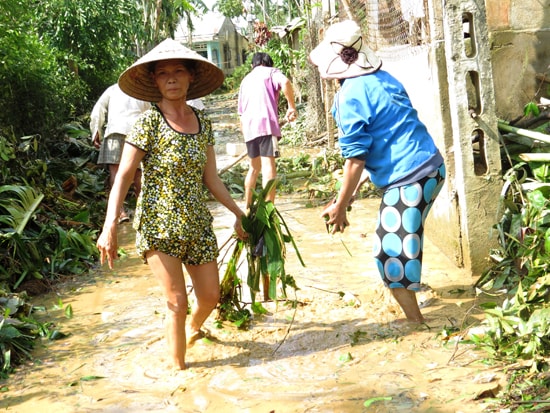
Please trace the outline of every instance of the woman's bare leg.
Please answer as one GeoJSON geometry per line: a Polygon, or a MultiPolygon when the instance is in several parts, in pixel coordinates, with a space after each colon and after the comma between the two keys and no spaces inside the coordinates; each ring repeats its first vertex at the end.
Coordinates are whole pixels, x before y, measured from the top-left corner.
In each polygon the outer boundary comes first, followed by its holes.
{"type": "MultiPolygon", "coordinates": [[[[263,188],[265,188],[267,184],[270,180],[275,179],[277,176],[275,157],[261,157],[262,181],[263,188]]],[[[275,186],[265,199],[274,203],[276,192],[275,186]]]]}
{"type": "Polygon", "coordinates": [[[196,301],[193,306],[190,320],[188,328],[189,334],[188,340],[191,341],[187,344],[192,344],[191,339],[200,338],[200,330],[203,324],[215,308],[220,299],[220,292],[218,266],[216,261],[212,261],[208,263],[200,265],[186,265],[186,269],[190,276],[193,284],[196,301]]]}
{"type": "Polygon", "coordinates": [[[246,209],[251,206],[253,199],[253,192],[256,187],[257,180],[261,170],[261,160],[259,156],[255,158],[249,158],[249,169],[245,178],[245,195],[244,193],[246,209]]]}
{"type": "Polygon", "coordinates": [[[185,281],[181,259],[173,257],[158,251],[149,251],[146,255],[147,260],[153,273],[157,277],[167,301],[166,319],[165,323],[166,331],[166,337],[169,353],[176,368],[185,369],[186,339],[185,326],[188,306],[188,302],[185,281]]]}
{"type": "Polygon", "coordinates": [[[414,322],[421,323],[425,321],[424,317],[421,313],[417,302],[416,295],[415,291],[402,288],[390,288],[391,292],[393,296],[396,300],[404,312],[408,320],[414,322]]]}

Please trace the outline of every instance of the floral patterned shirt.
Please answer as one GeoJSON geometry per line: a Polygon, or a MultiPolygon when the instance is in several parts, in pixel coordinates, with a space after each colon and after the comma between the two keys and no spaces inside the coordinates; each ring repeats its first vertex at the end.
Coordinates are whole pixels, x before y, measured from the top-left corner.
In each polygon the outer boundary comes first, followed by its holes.
{"type": "Polygon", "coordinates": [[[154,105],[138,119],[132,130],[126,138],[127,142],[146,152],[142,162],[142,188],[137,204],[133,227],[145,236],[163,239],[176,239],[184,241],[190,241],[201,237],[205,229],[212,225],[213,218],[204,200],[203,183],[202,179],[207,157],[207,145],[214,145],[211,123],[203,111],[193,109],[199,120],[199,130],[197,134],[180,133],[171,128],[158,107],[154,105]]]}

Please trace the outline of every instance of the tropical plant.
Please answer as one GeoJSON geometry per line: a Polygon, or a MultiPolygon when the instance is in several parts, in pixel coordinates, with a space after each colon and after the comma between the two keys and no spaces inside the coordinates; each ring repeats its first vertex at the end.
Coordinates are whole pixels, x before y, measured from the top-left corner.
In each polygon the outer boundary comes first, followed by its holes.
{"type": "Polygon", "coordinates": [[[35,135],[15,139],[9,135],[2,138],[5,159],[0,170],[0,176],[6,184],[0,187],[0,287],[7,291],[20,290],[28,281],[39,280],[45,285],[66,274],[79,274],[89,269],[94,263],[97,256],[94,239],[97,229],[92,222],[100,222],[105,206],[104,171],[90,165],[96,151],[89,142],[89,133],[75,123],[62,127],[66,132],[63,138],[54,140],[35,135]]]}
{"type": "Polygon", "coordinates": [[[252,301],[252,311],[263,313],[262,305],[256,301],[256,295],[260,290],[260,281],[264,279],[265,296],[273,300],[277,300],[277,286],[280,282],[282,296],[286,299],[287,287],[297,288],[294,278],[285,271],[286,249],[285,244],[289,243],[294,247],[298,259],[303,266],[305,265],[287,225],[282,216],[272,202],[266,199],[271,190],[276,186],[278,180],[270,180],[260,193],[253,193],[253,200],[248,213],[243,219],[242,224],[249,237],[245,240],[236,240],[233,251],[226,268],[221,284],[221,297],[218,318],[226,320],[235,308],[237,313],[243,311],[240,279],[238,275],[238,265],[242,252],[246,250],[247,270],[247,284],[249,288],[252,301]]]}
{"type": "Polygon", "coordinates": [[[0,90],[0,134],[13,134],[17,136],[38,133],[52,128],[66,120],[69,115],[70,102],[75,102],[81,95],[74,96],[74,100],[67,100],[67,96],[63,94],[68,82],[68,72],[58,66],[55,53],[50,47],[46,39],[41,38],[36,31],[34,14],[36,10],[33,2],[25,0],[21,1],[7,0],[0,3],[0,50],[2,50],[2,65],[0,65],[0,82],[3,86],[0,90]]]}
{"type": "Polygon", "coordinates": [[[231,18],[238,17],[243,17],[245,20],[252,21],[257,19],[268,24],[270,26],[281,25],[293,18],[302,15],[304,11],[304,4],[298,1],[282,2],[251,0],[217,0],[212,8],[218,11],[224,15],[231,18]]]}
{"type": "MultiPolygon", "coordinates": [[[[546,161],[523,161],[523,159],[541,159],[541,157],[524,153],[526,140],[515,136],[507,136],[513,142],[521,142],[521,155],[511,154],[506,146],[510,168],[504,175],[504,183],[501,195],[501,218],[494,228],[498,235],[500,246],[490,254],[494,262],[481,276],[475,285],[481,293],[494,298],[481,304],[486,314],[478,334],[472,335],[472,342],[487,352],[492,362],[515,363],[522,358],[521,365],[511,374],[508,386],[498,403],[508,406],[521,406],[523,412],[538,411],[537,395],[546,395],[548,381],[545,375],[550,366],[548,359],[550,352],[550,271],[550,163],[546,161]]],[[[499,123],[499,128],[509,133],[519,132],[525,137],[530,135],[529,131],[521,131],[507,124],[499,123]]],[[[536,111],[531,104],[528,110],[536,117],[536,111]]],[[[539,133],[536,137],[547,139],[539,133]]],[[[541,148],[534,151],[548,152],[541,148]]]]}
{"type": "Polygon", "coordinates": [[[550,308],[547,303],[550,296],[550,274],[539,277],[529,288],[524,288],[522,283],[520,282],[513,297],[505,299],[503,303],[499,306],[489,303],[484,304],[486,317],[483,324],[487,327],[481,337],[475,337],[474,341],[490,353],[493,357],[513,362],[520,358],[533,361],[533,370],[546,369],[548,365],[546,358],[550,351],[550,308]]]}
{"type": "MultiPolygon", "coordinates": [[[[55,324],[48,322],[40,322],[35,317],[35,313],[42,309],[34,306],[29,303],[29,298],[25,293],[17,294],[10,293],[0,290],[0,379],[6,379],[15,367],[24,361],[32,358],[32,351],[38,338],[42,337],[52,340],[64,339],[67,335],[56,328],[55,324]]],[[[72,317],[72,307],[68,305],[64,308],[58,305],[58,308],[64,311],[66,317],[72,317]]]]}
{"type": "Polygon", "coordinates": [[[34,341],[36,338],[35,330],[35,325],[17,320],[12,318],[7,318],[0,316],[0,378],[5,379],[13,371],[14,366],[20,365],[23,360],[31,358],[31,351],[34,347],[34,341]]]}
{"type": "Polygon", "coordinates": [[[8,294],[0,289],[0,378],[6,378],[12,372],[13,368],[25,360],[31,358],[31,351],[34,347],[34,341],[37,337],[36,326],[33,322],[29,322],[29,315],[32,311],[32,306],[28,303],[26,295],[22,295],[8,294]]]}
{"type": "Polygon", "coordinates": [[[527,288],[548,271],[550,259],[550,184],[544,182],[548,177],[547,167],[538,164],[530,165],[524,162],[518,162],[504,175],[505,183],[501,199],[502,211],[502,216],[495,228],[499,235],[500,249],[493,251],[492,258],[497,262],[485,271],[476,283],[476,286],[495,289],[508,288],[513,295],[520,282],[527,288]]]}

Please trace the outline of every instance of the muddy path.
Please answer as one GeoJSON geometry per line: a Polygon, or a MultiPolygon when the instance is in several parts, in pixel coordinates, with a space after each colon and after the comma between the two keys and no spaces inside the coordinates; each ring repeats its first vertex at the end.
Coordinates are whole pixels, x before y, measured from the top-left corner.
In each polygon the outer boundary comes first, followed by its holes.
{"type": "MultiPolygon", "coordinates": [[[[351,227],[342,235],[328,235],[320,215],[321,207],[310,207],[308,200],[279,196],[277,205],[294,236],[307,267],[301,266],[293,249],[289,248],[285,269],[295,277],[298,290],[289,292],[288,300],[264,303],[269,313],[254,317],[248,330],[240,330],[228,322],[216,329],[215,313],[205,322],[213,337],[200,341],[187,352],[188,370],[176,372],[168,369],[163,334],[164,303],[159,286],[147,267],[135,256],[134,233],[129,223],[119,226],[121,243],[127,255],[117,262],[114,271],[103,268],[58,287],[57,292],[42,297],[33,303],[47,308],[47,320],[55,319],[57,329],[70,335],[67,339],[41,342],[34,353],[34,360],[16,371],[3,385],[0,409],[17,413],[160,412],[296,413],[300,412],[401,412],[466,413],[483,411],[485,404],[479,395],[497,391],[502,373],[483,364],[484,354],[441,334],[454,326],[463,329],[478,322],[482,313],[472,289],[472,276],[456,267],[426,238],[423,282],[427,288],[418,296],[429,322],[421,326],[411,326],[400,321],[404,317],[383,286],[372,262],[370,233],[374,229],[378,199],[357,200],[350,215],[351,227]],[[74,317],[66,318],[63,310],[70,304],[74,317]]],[[[217,204],[211,203],[218,243],[223,244],[231,234],[232,219],[217,204]]]]}
{"type": "MultiPolygon", "coordinates": [[[[201,341],[188,351],[189,370],[181,372],[168,371],[163,336],[164,303],[155,279],[135,255],[132,230],[129,224],[120,225],[120,236],[128,256],[117,262],[115,271],[102,270],[61,287],[57,293],[40,298],[59,330],[71,335],[67,339],[43,343],[35,352],[35,361],[19,369],[7,382],[0,403],[2,409],[19,413],[58,412],[442,412],[481,412],[484,405],[473,399],[483,391],[497,387],[499,373],[488,369],[482,362],[482,356],[467,345],[442,340],[441,333],[446,326],[472,324],[478,314],[470,287],[471,277],[455,267],[430,243],[426,243],[424,282],[430,287],[420,294],[424,312],[430,320],[426,326],[410,327],[398,322],[402,316],[381,285],[370,259],[370,243],[366,228],[373,227],[377,200],[358,200],[351,215],[352,228],[342,236],[328,236],[316,208],[307,208],[297,200],[279,199],[278,207],[292,231],[307,266],[302,267],[290,249],[286,268],[295,278],[299,288],[295,297],[299,304],[295,309],[283,301],[265,304],[269,314],[255,317],[249,330],[243,331],[226,322],[217,330],[213,315],[206,324],[213,336],[212,340],[201,341]],[[58,304],[71,305],[74,315],[72,319],[66,319],[58,304]],[[364,402],[374,397],[383,398],[366,408],[364,402]]],[[[227,240],[232,220],[216,205],[212,205],[218,240],[227,240]]]]}

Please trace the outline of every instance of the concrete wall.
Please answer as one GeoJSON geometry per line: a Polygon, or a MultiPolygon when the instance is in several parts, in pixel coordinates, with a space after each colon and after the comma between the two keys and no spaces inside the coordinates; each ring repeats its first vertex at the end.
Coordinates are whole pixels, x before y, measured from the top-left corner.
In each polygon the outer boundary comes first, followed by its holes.
{"type": "Polygon", "coordinates": [[[493,79],[485,7],[476,0],[432,0],[429,9],[430,40],[418,47],[406,48],[401,54],[397,47],[379,51],[384,62],[384,68],[394,75],[404,83],[421,118],[427,125],[445,159],[448,173],[446,183],[432,210],[427,226],[426,236],[459,266],[470,270],[473,275],[479,275],[489,264],[488,258],[491,249],[499,245],[492,227],[498,220],[499,195],[503,185],[493,79]],[[464,19],[469,22],[465,28],[464,19]]]}
{"type": "Polygon", "coordinates": [[[541,96],[550,97],[550,83],[544,82],[541,77],[550,75],[550,0],[485,0],[484,4],[478,0],[429,0],[429,13],[430,41],[427,51],[411,56],[405,64],[402,60],[385,66],[404,81],[419,111],[444,154],[448,171],[448,181],[432,212],[428,225],[427,236],[458,265],[468,269],[477,276],[489,265],[488,257],[491,248],[498,246],[494,225],[499,219],[499,194],[503,187],[497,118],[512,120],[523,113],[523,108],[529,101],[538,101],[541,96]],[[482,135],[481,145],[474,142],[477,135],[482,135]],[[464,23],[464,16],[472,18],[469,24],[464,23]]]}
{"type": "Polygon", "coordinates": [[[543,74],[550,75],[548,68],[550,64],[550,0],[485,0],[487,12],[487,16],[497,113],[500,119],[510,120],[522,115],[524,105],[531,101],[537,101],[540,96],[548,97],[548,83],[543,83],[537,78],[537,74],[543,74]]]}
{"type": "Polygon", "coordinates": [[[434,46],[440,48],[439,52],[425,47],[419,47],[413,53],[405,52],[406,56],[401,55],[397,50],[382,52],[383,68],[392,74],[404,84],[414,106],[419,111],[419,116],[428,128],[443,156],[447,167],[447,180],[430,214],[427,224],[426,236],[447,256],[455,262],[458,267],[465,267],[460,224],[460,207],[456,193],[455,179],[456,175],[453,136],[451,124],[448,89],[436,87],[441,84],[448,85],[444,49],[444,45],[440,43],[434,46]]]}

